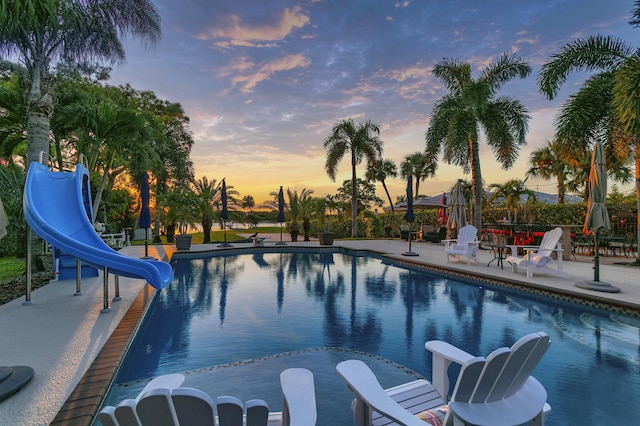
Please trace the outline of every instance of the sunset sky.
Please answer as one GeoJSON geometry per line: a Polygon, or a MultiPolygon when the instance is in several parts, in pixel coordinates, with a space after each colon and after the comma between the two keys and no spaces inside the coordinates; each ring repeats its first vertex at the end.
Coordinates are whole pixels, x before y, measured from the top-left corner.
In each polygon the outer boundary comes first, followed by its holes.
{"type": "MultiPolygon", "coordinates": [[[[528,137],[514,169],[502,171],[483,139],[480,144],[483,179],[488,184],[524,177],[530,153],[552,138],[554,117],[561,103],[581,85],[585,75],[579,75],[566,83],[557,100],[549,101],[537,92],[536,81],[541,66],[567,42],[589,34],[615,35],[630,43],[637,42],[640,30],[628,24],[633,0],[419,0],[401,1],[363,0],[320,0],[298,1],[268,0],[154,0],[163,21],[163,39],[158,45],[147,50],[134,39],[126,43],[127,63],[113,69],[110,84],[130,83],[138,90],[151,90],[164,99],[181,103],[190,119],[195,142],[191,156],[198,177],[225,180],[243,195],[252,195],[258,204],[270,198],[268,194],[280,187],[313,189],[318,196],[334,192],[350,174],[349,157],[342,159],[335,183],[325,174],[323,141],[337,121],[351,116],[356,122],[371,119],[380,125],[385,157],[399,165],[406,155],[425,149],[424,138],[433,104],[446,93],[440,82],[432,76],[433,65],[447,57],[471,63],[474,79],[489,62],[503,52],[515,52],[529,62],[534,71],[527,79],[511,81],[498,94],[518,98],[529,110],[531,117],[528,137]]],[[[467,178],[460,168],[440,163],[436,176],[421,183],[420,194],[431,195],[449,191],[457,178],[467,178]]],[[[555,194],[555,181],[528,180],[528,188],[555,194]]],[[[398,179],[388,182],[393,197],[404,193],[405,182],[398,179]]],[[[358,167],[358,176],[364,177],[365,164],[358,167]]],[[[619,187],[626,192],[632,189],[630,185],[619,187]]],[[[378,194],[384,199],[381,187],[378,194]]]]}

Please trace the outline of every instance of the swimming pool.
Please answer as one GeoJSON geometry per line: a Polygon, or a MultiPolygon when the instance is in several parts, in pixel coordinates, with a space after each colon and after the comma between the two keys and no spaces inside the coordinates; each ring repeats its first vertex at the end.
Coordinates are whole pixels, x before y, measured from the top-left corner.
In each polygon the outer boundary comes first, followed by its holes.
{"type": "Polygon", "coordinates": [[[545,330],[554,342],[533,375],[545,386],[552,409],[547,425],[584,424],[624,424],[640,415],[640,407],[635,402],[640,395],[640,323],[636,317],[565,302],[413,268],[399,267],[390,259],[325,249],[316,251],[264,252],[206,255],[202,258],[174,260],[175,283],[157,293],[105,400],[107,405],[137,394],[147,378],[174,372],[188,372],[186,385],[202,388],[213,396],[230,393],[243,399],[264,398],[276,411],[281,404],[277,374],[286,367],[299,366],[313,370],[316,379],[319,425],[353,424],[349,407],[352,396],[335,373],[335,364],[347,358],[362,358],[389,369],[384,386],[391,386],[411,379],[410,374],[396,366],[403,366],[429,379],[431,358],[424,349],[425,340],[443,339],[473,354],[484,355],[501,346],[508,346],[527,333],[545,330]]]}

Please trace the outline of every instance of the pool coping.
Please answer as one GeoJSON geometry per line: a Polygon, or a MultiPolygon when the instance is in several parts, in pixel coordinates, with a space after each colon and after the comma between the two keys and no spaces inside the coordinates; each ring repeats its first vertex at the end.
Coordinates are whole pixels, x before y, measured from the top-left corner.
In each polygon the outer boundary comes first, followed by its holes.
{"type": "MultiPolygon", "coordinates": [[[[101,405],[113,381],[123,358],[144,315],[153,297],[148,297],[148,290],[145,286],[140,292],[116,328],[79,382],[69,396],[51,423],[57,426],[65,425],[78,426],[91,425],[94,421],[101,405]]],[[[360,253],[373,255],[391,260],[395,265],[422,269],[432,272],[470,279],[492,285],[572,303],[576,303],[595,308],[603,308],[626,314],[640,317],[640,307],[636,304],[602,298],[595,294],[578,295],[556,287],[553,292],[544,286],[531,282],[519,282],[476,271],[466,271],[420,261],[415,261],[406,257],[370,249],[335,246],[264,246],[262,247],[236,247],[214,250],[194,250],[186,252],[173,252],[169,261],[180,258],[196,258],[206,255],[218,255],[231,253],[280,252],[313,251],[324,250],[334,252],[360,253]]]]}

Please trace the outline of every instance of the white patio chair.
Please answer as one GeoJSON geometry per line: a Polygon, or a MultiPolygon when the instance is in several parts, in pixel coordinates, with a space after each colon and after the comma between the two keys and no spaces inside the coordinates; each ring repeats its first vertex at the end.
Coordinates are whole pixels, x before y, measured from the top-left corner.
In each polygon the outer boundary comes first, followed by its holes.
{"type": "Polygon", "coordinates": [[[98,418],[104,426],[175,426],[179,425],[226,426],[244,425],[249,426],[303,426],[316,424],[317,415],[313,374],[309,370],[298,368],[291,368],[281,372],[280,379],[283,396],[283,412],[270,412],[266,401],[255,399],[245,403],[232,396],[224,396],[217,398],[216,402],[207,394],[197,389],[179,387],[182,382],[168,381],[162,376],[152,385],[153,381],[134,399],[123,400],[117,407],[106,406],[99,414],[98,418]]]}
{"type": "Polygon", "coordinates": [[[545,233],[539,246],[517,245],[509,245],[513,253],[504,260],[512,264],[512,272],[516,273],[518,270],[518,266],[526,267],[527,277],[530,278],[535,274],[548,274],[567,279],[571,276],[563,271],[562,260],[562,246],[559,241],[562,235],[562,230],[559,226],[545,233]],[[523,249],[525,253],[523,257],[518,256],[519,249],[523,249]],[[551,255],[556,252],[556,261],[551,255]]]}
{"type": "Polygon", "coordinates": [[[477,425],[510,426],[527,423],[542,426],[551,408],[546,402],[547,394],[543,386],[530,375],[550,345],[549,335],[542,333],[533,333],[522,338],[510,348],[500,348],[494,351],[486,358],[473,356],[445,342],[431,341],[425,344],[426,349],[433,353],[433,385],[421,379],[385,390],[381,387],[374,374],[364,362],[357,360],[348,360],[338,364],[337,371],[356,396],[352,406],[357,426],[398,424],[412,426],[426,425],[422,418],[439,418],[431,424],[456,425],[477,425]],[[443,406],[449,387],[447,371],[452,362],[462,365],[448,406],[443,406]]]}
{"type": "Polygon", "coordinates": [[[472,225],[467,225],[459,229],[457,239],[441,240],[445,245],[445,252],[447,255],[447,262],[449,262],[451,255],[461,260],[461,257],[465,257],[468,265],[472,261],[470,260],[477,261],[476,255],[479,245],[479,241],[477,236],[478,230],[472,225]]]}

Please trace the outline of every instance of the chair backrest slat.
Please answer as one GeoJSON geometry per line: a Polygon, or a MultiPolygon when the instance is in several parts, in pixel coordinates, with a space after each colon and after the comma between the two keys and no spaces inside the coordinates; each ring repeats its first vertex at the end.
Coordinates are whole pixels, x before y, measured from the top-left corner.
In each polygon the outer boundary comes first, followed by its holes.
{"type": "Polygon", "coordinates": [[[464,363],[459,374],[452,396],[452,400],[465,402],[469,402],[472,396],[478,381],[483,371],[485,363],[485,357],[476,357],[464,363]]]}
{"type": "Polygon", "coordinates": [[[141,424],[136,413],[136,409],[137,399],[124,399],[114,410],[114,416],[119,425],[124,426],[140,426],[141,424]]]}
{"type": "Polygon", "coordinates": [[[246,426],[267,426],[268,422],[269,412],[268,404],[263,400],[258,399],[254,399],[246,402],[246,426]]]}
{"type": "Polygon", "coordinates": [[[217,398],[217,409],[219,425],[221,426],[234,425],[239,425],[243,424],[244,407],[241,400],[232,396],[223,396],[217,398]]]}
{"type": "Polygon", "coordinates": [[[171,396],[178,423],[182,425],[192,425],[196,424],[204,426],[215,426],[215,422],[214,403],[211,397],[207,394],[197,389],[189,388],[177,388],[171,391],[171,396]]]}
{"type": "Polygon", "coordinates": [[[501,374],[511,354],[510,348],[504,347],[493,351],[486,359],[483,371],[479,378],[469,402],[476,403],[484,403],[493,390],[497,381],[501,374]]]}
{"type": "Polygon", "coordinates": [[[177,425],[171,401],[170,389],[164,388],[153,389],[146,393],[138,402],[136,406],[136,412],[142,425],[167,426],[173,426],[177,425]]]}
{"type": "Polygon", "coordinates": [[[525,383],[544,355],[549,347],[551,343],[549,336],[545,333],[537,333],[539,337],[538,342],[527,360],[522,367],[520,373],[514,380],[506,395],[508,396],[512,395],[524,386],[525,383]]]}

